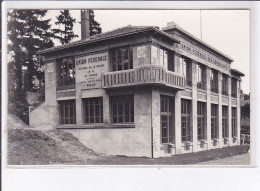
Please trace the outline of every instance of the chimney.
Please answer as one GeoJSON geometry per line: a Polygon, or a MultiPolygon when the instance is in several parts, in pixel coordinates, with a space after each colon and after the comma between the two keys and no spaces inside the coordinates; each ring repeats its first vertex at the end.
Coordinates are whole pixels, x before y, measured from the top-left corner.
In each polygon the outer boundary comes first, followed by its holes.
{"type": "Polygon", "coordinates": [[[90,39],[90,25],[89,10],[81,10],[81,39],[83,40],[90,39]]]}

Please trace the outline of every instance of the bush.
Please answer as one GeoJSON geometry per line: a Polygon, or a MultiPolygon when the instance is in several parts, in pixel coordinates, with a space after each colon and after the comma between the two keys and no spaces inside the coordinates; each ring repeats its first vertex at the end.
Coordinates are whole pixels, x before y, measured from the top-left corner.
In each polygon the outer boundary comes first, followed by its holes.
{"type": "Polygon", "coordinates": [[[8,109],[10,113],[14,114],[15,115],[21,119],[24,123],[29,124],[29,105],[27,101],[25,100],[19,100],[15,101],[13,103],[9,103],[8,109]]]}

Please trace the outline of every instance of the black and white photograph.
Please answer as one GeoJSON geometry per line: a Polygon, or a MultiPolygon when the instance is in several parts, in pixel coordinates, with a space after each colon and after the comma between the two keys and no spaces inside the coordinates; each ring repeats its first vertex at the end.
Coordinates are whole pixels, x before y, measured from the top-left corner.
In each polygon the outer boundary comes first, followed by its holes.
{"type": "Polygon", "coordinates": [[[167,165],[226,166],[239,165],[250,166],[250,27],[250,10],[125,10],[69,9],[56,10],[46,9],[8,9],[7,14],[7,68],[8,72],[7,87],[8,92],[7,139],[8,165],[125,165],[167,165]]]}

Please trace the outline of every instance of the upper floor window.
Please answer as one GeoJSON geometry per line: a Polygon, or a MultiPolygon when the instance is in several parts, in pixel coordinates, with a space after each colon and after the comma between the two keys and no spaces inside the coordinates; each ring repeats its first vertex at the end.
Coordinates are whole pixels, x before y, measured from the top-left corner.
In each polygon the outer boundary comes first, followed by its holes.
{"type": "Polygon", "coordinates": [[[168,68],[168,51],[161,49],[160,50],[160,65],[165,66],[163,67],[168,68]]]}
{"type": "Polygon", "coordinates": [[[132,95],[128,95],[126,96],[115,96],[111,97],[112,113],[112,119],[113,123],[134,123],[134,96],[132,95]]]}
{"type": "Polygon", "coordinates": [[[196,64],[197,76],[197,87],[200,89],[206,90],[206,68],[203,66],[199,64],[197,66],[196,64]]]}
{"type": "Polygon", "coordinates": [[[123,70],[132,69],[133,67],[133,51],[132,47],[127,46],[125,47],[115,48],[111,50],[110,55],[111,53],[111,59],[112,67],[113,71],[119,71],[123,70]]]}
{"type": "Polygon", "coordinates": [[[222,80],[221,78],[222,82],[222,94],[224,95],[228,95],[228,79],[227,75],[223,74],[222,75],[222,80]]]}
{"type": "MultiPolygon", "coordinates": [[[[57,86],[60,87],[70,87],[70,86],[75,84],[75,62],[73,57],[66,57],[68,58],[57,59],[57,86]]],[[[72,87],[74,87],[73,85],[72,87]]]]}
{"type": "Polygon", "coordinates": [[[210,77],[211,91],[217,93],[218,93],[218,72],[215,70],[210,70],[210,77]]]}
{"type": "Polygon", "coordinates": [[[231,83],[231,93],[232,97],[237,98],[237,80],[234,78],[232,78],[231,83]]]}
{"type": "Polygon", "coordinates": [[[186,85],[191,86],[192,86],[192,80],[191,82],[192,76],[191,64],[189,60],[185,58],[181,58],[180,61],[180,74],[183,74],[185,76],[186,80],[186,85]]]}

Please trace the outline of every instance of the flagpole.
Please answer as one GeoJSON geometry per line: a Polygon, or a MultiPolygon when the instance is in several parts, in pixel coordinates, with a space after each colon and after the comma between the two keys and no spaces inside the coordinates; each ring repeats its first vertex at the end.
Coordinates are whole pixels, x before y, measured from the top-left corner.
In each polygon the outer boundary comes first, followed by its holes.
{"type": "Polygon", "coordinates": [[[201,41],[202,39],[202,10],[200,10],[200,31],[201,41]]]}

